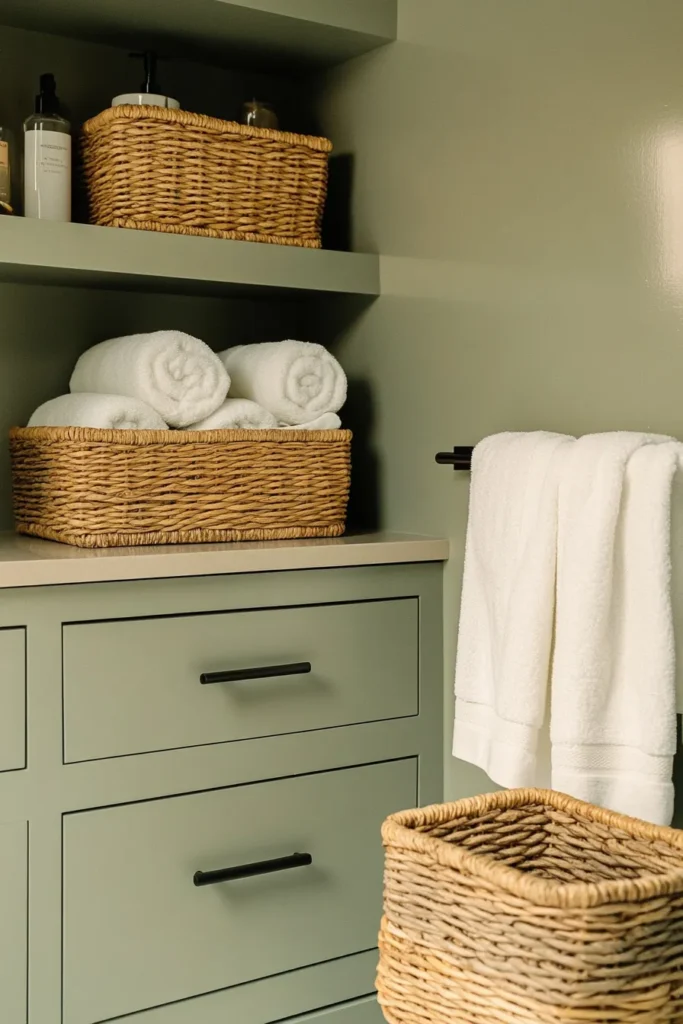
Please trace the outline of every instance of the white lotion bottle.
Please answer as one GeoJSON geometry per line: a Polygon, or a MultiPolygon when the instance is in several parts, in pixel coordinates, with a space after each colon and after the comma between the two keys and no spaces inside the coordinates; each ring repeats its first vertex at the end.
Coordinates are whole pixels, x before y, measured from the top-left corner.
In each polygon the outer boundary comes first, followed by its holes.
{"type": "Polygon", "coordinates": [[[66,222],[71,221],[71,145],[70,124],[61,114],[54,75],[48,73],[40,76],[40,91],[35,100],[35,112],[24,121],[24,215],[29,218],[66,222]]]}

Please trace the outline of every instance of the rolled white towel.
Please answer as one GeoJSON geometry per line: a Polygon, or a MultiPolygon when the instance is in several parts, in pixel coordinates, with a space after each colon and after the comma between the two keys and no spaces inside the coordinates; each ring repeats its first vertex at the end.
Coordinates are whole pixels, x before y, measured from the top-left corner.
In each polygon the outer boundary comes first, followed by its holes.
{"type": "Polygon", "coordinates": [[[337,360],[320,344],[292,340],[233,347],[219,354],[231,378],[231,396],[251,399],[273,413],[278,421],[293,425],[304,424],[325,413],[338,411],[346,400],[347,381],[343,370],[337,360]]]}
{"type": "Polygon", "coordinates": [[[326,413],[316,418],[295,426],[290,424],[282,423],[279,426],[284,429],[330,430],[339,429],[341,426],[341,418],[335,413],[326,413]]]}
{"type": "Polygon", "coordinates": [[[167,430],[167,425],[158,413],[142,401],[133,397],[105,394],[80,393],[63,395],[47,401],[36,409],[29,420],[28,426],[74,426],[113,429],[146,429],[167,430]]]}
{"type": "Polygon", "coordinates": [[[224,402],[231,381],[222,362],[203,341],[178,331],[157,331],[152,333],[127,336],[101,342],[83,353],[77,362],[70,381],[70,391],[77,393],[119,394],[137,398],[151,406],[169,424],[176,427],[185,427],[210,415],[224,402]]]}
{"type": "Polygon", "coordinates": [[[238,399],[228,398],[214,413],[202,420],[189,426],[189,430],[249,429],[270,429],[277,428],[278,424],[276,418],[269,412],[256,403],[247,399],[238,399]]]}

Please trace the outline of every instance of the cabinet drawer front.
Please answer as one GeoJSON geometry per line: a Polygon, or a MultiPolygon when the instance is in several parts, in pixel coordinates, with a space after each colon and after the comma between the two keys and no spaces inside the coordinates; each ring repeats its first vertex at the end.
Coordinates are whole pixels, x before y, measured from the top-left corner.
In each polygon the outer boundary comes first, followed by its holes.
{"type": "MultiPolygon", "coordinates": [[[[202,1012],[198,1005],[209,997],[201,997],[135,1014],[125,1018],[125,1024],[226,1024],[235,1020],[241,1024],[384,1024],[384,1019],[375,995],[346,1001],[302,1014],[282,1016],[282,1006],[267,1012],[263,1010],[237,1016],[229,1009],[202,1012]]],[[[269,982],[255,982],[260,990],[269,982]]],[[[278,1000],[273,1000],[272,1007],[278,1007],[278,1000]]],[[[227,995],[223,992],[213,995],[219,997],[227,995]]]]}
{"type": "Polygon", "coordinates": [[[382,851],[379,829],[385,815],[416,802],[417,762],[413,758],[66,815],[64,822],[64,1020],[71,1024],[90,1024],[375,947],[381,911],[382,851]],[[196,871],[209,872],[286,857],[295,853],[311,855],[310,865],[200,886],[193,884],[196,871]]]}
{"type": "Polygon", "coordinates": [[[336,1006],[314,1013],[288,1020],[287,1024],[383,1024],[384,1020],[381,1010],[374,996],[336,1006]]]}
{"type": "Polygon", "coordinates": [[[63,629],[65,725],[65,759],[77,761],[323,728],[417,714],[418,686],[418,599],[398,600],[73,624],[63,629]],[[251,678],[211,681],[219,673],[238,675],[244,670],[254,670],[251,678]]]}
{"type": "Polygon", "coordinates": [[[25,767],[26,743],[25,739],[26,707],[26,630],[22,628],[0,629],[0,771],[19,769],[25,767]]]}
{"type": "Polygon", "coordinates": [[[27,1017],[27,895],[27,822],[22,822],[0,823],[0,1021],[4,1024],[25,1024],[27,1017]]]}

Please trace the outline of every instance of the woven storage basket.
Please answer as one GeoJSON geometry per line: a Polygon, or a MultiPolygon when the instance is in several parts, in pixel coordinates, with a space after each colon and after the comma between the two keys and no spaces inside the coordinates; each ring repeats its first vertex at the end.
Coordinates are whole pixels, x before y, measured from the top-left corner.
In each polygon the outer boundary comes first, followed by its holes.
{"type": "Polygon", "coordinates": [[[683,833],[613,814],[554,792],[521,789],[396,814],[386,821],[382,831],[386,850],[385,911],[380,937],[379,1000],[390,1024],[617,1024],[656,1024],[683,1021],[683,833]]]}
{"type": "Polygon", "coordinates": [[[18,532],[89,548],[157,544],[340,536],[344,531],[350,476],[350,431],[269,430],[165,431],[46,427],[29,427],[10,430],[15,519],[18,532]]]}
{"type": "Polygon", "coordinates": [[[321,219],[327,189],[328,155],[333,146],[327,139],[247,126],[181,110],[123,105],[105,110],[83,125],[83,162],[93,224],[319,248],[321,219]]]}

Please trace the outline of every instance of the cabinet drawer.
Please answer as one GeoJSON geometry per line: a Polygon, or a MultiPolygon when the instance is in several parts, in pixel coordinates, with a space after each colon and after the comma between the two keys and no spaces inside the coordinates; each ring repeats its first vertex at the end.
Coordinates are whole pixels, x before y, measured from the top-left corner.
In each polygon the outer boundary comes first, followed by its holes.
{"type": "Polygon", "coordinates": [[[26,1024],[27,1016],[27,841],[27,822],[22,822],[0,823],[0,1021],[4,1024],[26,1024]]]}
{"type": "Polygon", "coordinates": [[[382,851],[379,828],[387,814],[416,802],[417,762],[413,758],[72,814],[64,819],[64,1024],[90,1024],[375,947],[381,911],[382,851]],[[196,871],[209,872],[286,857],[295,853],[311,855],[311,865],[199,886],[193,883],[196,871]]]}
{"type": "Polygon", "coordinates": [[[63,628],[63,653],[66,761],[77,761],[323,728],[416,714],[418,701],[418,601],[410,599],[71,624],[63,628]],[[235,673],[253,669],[252,677],[221,682],[201,682],[202,674],[235,673]]]}
{"type": "MultiPolygon", "coordinates": [[[[238,1010],[237,1015],[230,1009],[203,1011],[197,1006],[210,997],[200,997],[134,1014],[125,1018],[125,1024],[230,1024],[233,1020],[241,1024],[309,1024],[384,1024],[384,1019],[375,995],[346,1001],[302,1014],[281,1016],[288,1011],[276,999],[272,1001],[272,1009],[249,1012],[245,1016],[243,1010],[238,1010]]],[[[292,977],[285,975],[279,978],[254,983],[261,990],[272,981],[292,977]]],[[[239,987],[229,995],[241,992],[243,988],[239,987]]],[[[228,993],[222,992],[213,995],[220,997],[228,993]]],[[[306,986],[306,981],[301,981],[302,986],[306,986]]]]}
{"type": "Polygon", "coordinates": [[[0,629],[0,771],[25,768],[26,739],[26,632],[23,628],[14,628],[0,629]]]}
{"type": "MultiPolygon", "coordinates": [[[[287,1019],[287,1024],[383,1024],[384,1019],[376,998],[373,996],[332,1007],[299,1017],[287,1019]]],[[[279,1021],[272,1024],[280,1024],[279,1021]]]]}

